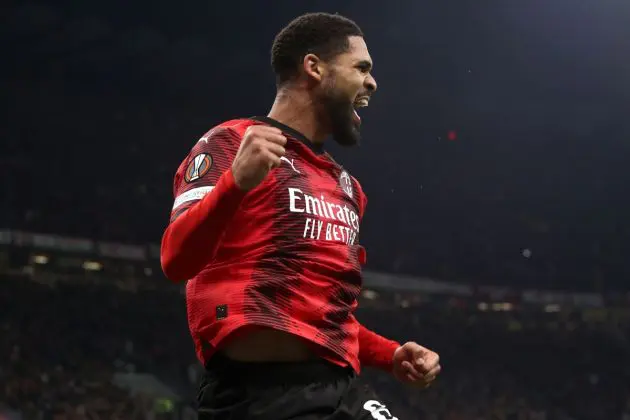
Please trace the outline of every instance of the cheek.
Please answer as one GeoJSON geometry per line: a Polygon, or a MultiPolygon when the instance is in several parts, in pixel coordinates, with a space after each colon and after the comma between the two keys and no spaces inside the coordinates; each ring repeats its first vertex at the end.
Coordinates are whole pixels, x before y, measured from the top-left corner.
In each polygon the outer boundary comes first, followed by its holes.
{"type": "Polygon", "coordinates": [[[364,75],[358,72],[353,70],[351,71],[346,71],[337,75],[336,83],[338,88],[344,92],[344,94],[353,99],[358,93],[361,90],[364,83],[364,75]]]}
{"type": "Polygon", "coordinates": [[[360,93],[365,92],[366,79],[364,74],[360,74],[360,75],[355,76],[353,80],[353,95],[356,96],[360,93]]]}

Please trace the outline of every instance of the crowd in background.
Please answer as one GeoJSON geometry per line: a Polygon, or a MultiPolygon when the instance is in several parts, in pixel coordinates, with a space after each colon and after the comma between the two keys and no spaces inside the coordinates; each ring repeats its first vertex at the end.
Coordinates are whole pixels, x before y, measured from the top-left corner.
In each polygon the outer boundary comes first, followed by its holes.
{"type": "MultiPolygon", "coordinates": [[[[628,324],[611,319],[594,321],[579,313],[482,312],[475,307],[450,307],[441,301],[410,308],[396,307],[395,300],[383,295],[375,301],[366,301],[358,315],[360,321],[380,333],[401,341],[412,339],[438,351],[443,359],[443,372],[435,385],[424,391],[408,389],[382,372],[366,369],[361,379],[370,382],[399,419],[439,420],[627,420],[630,416],[630,348],[628,324]]],[[[150,373],[173,389],[185,404],[193,402],[201,368],[195,358],[187,329],[183,297],[179,291],[168,288],[122,290],[114,285],[50,283],[34,282],[26,277],[3,276],[0,289],[0,385],[0,405],[21,412],[24,419],[166,419],[173,414],[161,413],[148,395],[133,394],[114,385],[114,373],[150,373]]]]}

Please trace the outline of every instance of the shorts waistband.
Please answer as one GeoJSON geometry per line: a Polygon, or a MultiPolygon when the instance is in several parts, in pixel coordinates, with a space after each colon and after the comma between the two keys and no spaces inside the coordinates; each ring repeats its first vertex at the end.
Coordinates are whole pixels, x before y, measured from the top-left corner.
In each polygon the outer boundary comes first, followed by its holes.
{"type": "Polygon", "coordinates": [[[322,359],[318,359],[295,362],[241,362],[229,358],[219,350],[207,362],[205,367],[207,375],[220,377],[225,376],[244,379],[249,383],[261,382],[267,384],[307,384],[315,382],[330,382],[342,379],[353,378],[356,374],[352,368],[339,366],[322,359]]]}

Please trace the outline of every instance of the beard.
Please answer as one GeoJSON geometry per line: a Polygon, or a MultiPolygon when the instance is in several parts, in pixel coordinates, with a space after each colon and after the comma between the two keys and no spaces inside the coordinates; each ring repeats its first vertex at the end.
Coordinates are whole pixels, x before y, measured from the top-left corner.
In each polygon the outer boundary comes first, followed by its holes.
{"type": "Polygon", "coordinates": [[[345,93],[335,88],[334,77],[324,88],[320,99],[321,107],[320,113],[322,113],[323,120],[328,122],[333,139],[340,145],[347,147],[354,146],[360,143],[360,125],[356,123],[353,116],[354,112],[354,101],[348,98],[345,93]]]}

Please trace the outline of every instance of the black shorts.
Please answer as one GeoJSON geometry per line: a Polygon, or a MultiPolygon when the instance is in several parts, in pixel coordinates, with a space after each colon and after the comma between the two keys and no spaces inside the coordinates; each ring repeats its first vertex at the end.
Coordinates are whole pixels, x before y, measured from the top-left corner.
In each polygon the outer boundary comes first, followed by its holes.
{"type": "Polygon", "coordinates": [[[378,420],[398,420],[380,401],[368,386],[360,384],[355,373],[350,369],[337,366],[322,360],[290,363],[253,363],[233,361],[220,354],[216,354],[209,362],[198,395],[198,419],[203,420],[347,420],[353,419],[378,420]]]}

